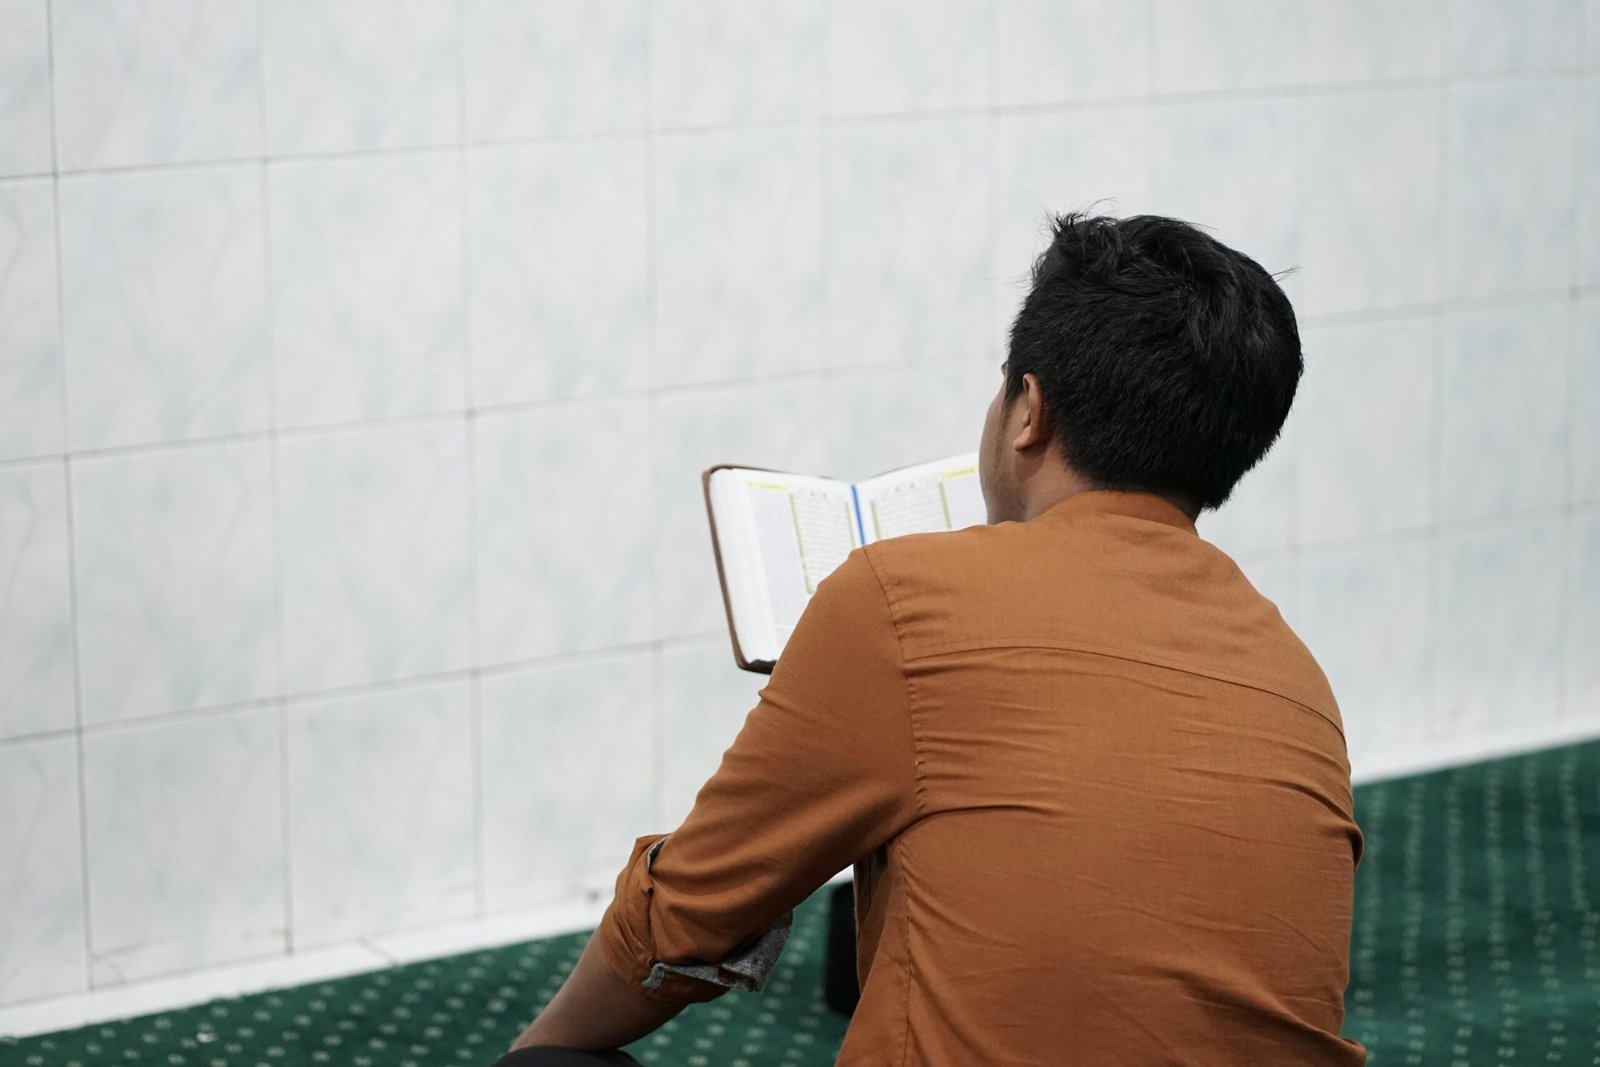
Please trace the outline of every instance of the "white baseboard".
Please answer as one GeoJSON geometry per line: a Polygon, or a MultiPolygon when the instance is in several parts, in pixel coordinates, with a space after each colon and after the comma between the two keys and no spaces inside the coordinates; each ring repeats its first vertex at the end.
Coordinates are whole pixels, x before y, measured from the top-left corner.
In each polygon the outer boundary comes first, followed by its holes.
{"type": "Polygon", "coordinates": [[[1512,724],[1491,730],[1475,730],[1463,736],[1442,736],[1410,740],[1389,746],[1380,753],[1365,753],[1352,760],[1352,781],[1361,784],[1401,777],[1600,738],[1600,702],[1585,706],[1570,707],[1563,716],[1554,720],[1512,724]]]}
{"type": "Polygon", "coordinates": [[[23,1037],[187,1007],[217,999],[268,991],[374,971],[401,964],[594,928],[604,909],[604,902],[585,901],[417,930],[400,932],[300,951],[288,955],[209,968],[200,971],[0,1008],[0,1036],[23,1037]]]}

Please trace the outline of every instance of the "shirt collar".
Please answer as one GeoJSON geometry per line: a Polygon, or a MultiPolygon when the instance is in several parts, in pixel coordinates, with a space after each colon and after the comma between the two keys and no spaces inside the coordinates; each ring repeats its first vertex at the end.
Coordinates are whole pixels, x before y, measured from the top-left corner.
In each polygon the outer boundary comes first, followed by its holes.
{"type": "Polygon", "coordinates": [[[1195,533],[1195,524],[1182,509],[1159,495],[1150,492],[1099,489],[1080,491],[1063,498],[1035,516],[1032,521],[1061,522],[1076,516],[1095,514],[1122,515],[1159,522],[1195,533]]]}

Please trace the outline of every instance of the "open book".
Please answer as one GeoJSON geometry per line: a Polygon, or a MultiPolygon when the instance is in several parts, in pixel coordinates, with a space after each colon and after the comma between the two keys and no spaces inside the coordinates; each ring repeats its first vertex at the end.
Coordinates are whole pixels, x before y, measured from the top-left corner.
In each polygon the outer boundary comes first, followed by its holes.
{"type": "Polygon", "coordinates": [[[702,478],[718,569],[736,660],[743,669],[769,674],[816,587],[856,546],[909,533],[956,530],[988,521],[980,487],[976,452],[945,459],[899,468],[854,484],[830,478],[722,464],[705,470],[702,478]]]}

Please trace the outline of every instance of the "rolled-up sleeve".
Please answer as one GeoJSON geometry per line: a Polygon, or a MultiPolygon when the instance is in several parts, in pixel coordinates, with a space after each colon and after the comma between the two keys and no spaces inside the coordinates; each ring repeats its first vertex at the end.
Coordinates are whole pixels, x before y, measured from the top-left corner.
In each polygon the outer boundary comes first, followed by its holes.
{"type": "Polygon", "coordinates": [[[866,547],[856,549],[820,583],[745,723],[677,830],[637,838],[597,932],[605,957],[618,974],[653,998],[678,1002],[707,1001],[734,987],[759,990],[784,943],[792,909],[837,872],[893,838],[916,817],[915,761],[903,660],[890,604],[866,547]]]}

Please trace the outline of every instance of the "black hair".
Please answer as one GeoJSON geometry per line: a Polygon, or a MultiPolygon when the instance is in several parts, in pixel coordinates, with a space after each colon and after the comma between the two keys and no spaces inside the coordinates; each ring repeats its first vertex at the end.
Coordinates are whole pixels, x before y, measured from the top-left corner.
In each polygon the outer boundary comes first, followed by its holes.
{"type": "Polygon", "coordinates": [[[1120,219],[1071,213],[1052,217],[1053,240],[1032,266],[1032,286],[1011,328],[1003,398],[1008,406],[1022,389],[1024,373],[1035,373],[1064,456],[1076,472],[1101,488],[1139,490],[1179,496],[1201,508],[1217,508],[1277,439],[1304,366],[1294,311],[1277,282],[1258,263],[1182,220],[1146,215],[1120,219]]]}

